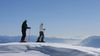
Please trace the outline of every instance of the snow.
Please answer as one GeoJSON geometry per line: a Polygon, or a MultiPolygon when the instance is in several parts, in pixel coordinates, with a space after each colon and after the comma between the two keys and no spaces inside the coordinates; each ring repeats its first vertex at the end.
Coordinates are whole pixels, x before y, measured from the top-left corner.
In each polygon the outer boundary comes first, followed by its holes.
{"type": "Polygon", "coordinates": [[[100,56],[100,48],[85,47],[81,46],[75,46],[66,44],[58,43],[34,43],[31,42],[27,43],[10,43],[0,44],[0,56],[100,56]]]}
{"type": "Polygon", "coordinates": [[[100,36],[92,36],[90,37],[89,37],[83,40],[80,44],[80,45],[85,46],[91,47],[100,48],[100,36]]]}

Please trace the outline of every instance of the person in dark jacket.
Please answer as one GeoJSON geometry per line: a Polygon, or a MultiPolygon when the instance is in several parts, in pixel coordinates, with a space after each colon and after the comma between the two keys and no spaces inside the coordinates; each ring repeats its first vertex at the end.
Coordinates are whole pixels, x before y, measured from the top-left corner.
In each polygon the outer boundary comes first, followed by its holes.
{"type": "Polygon", "coordinates": [[[45,29],[43,27],[43,23],[41,23],[40,27],[39,36],[36,42],[44,42],[44,33],[45,29]]]}
{"type": "Polygon", "coordinates": [[[20,42],[27,42],[25,40],[26,34],[26,30],[31,28],[27,26],[27,20],[26,20],[22,23],[21,32],[22,32],[22,36],[20,42]]]}

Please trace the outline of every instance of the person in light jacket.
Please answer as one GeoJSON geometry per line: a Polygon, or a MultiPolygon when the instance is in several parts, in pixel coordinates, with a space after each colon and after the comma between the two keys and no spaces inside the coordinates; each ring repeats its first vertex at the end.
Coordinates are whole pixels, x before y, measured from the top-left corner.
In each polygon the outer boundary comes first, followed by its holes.
{"type": "Polygon", "coordinates": [[[45,29],[43,27],[43,23],[41,23],[40,27],[39,36],[36,42],[45,42],[44,39],[44,33],[45,29]]]}

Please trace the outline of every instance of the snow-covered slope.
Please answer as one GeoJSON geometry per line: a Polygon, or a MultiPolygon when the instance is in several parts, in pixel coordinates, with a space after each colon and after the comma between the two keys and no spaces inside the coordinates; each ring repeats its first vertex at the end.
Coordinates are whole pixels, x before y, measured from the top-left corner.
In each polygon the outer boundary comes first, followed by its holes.
{"type": "Polygon", "coordinates": [[[79,46],[75,46],[69,45],[58,43],[6,43],[4,44],[0,44],[0,56],[100,56],[100,49],[98,48],[85,47],[79,46]]]}
{"type": "Polygon", "coordinates": [[[92,36],[90,37],[89,37],[83,40],[80,44],[83,46],[87,46],[91,47],[100,48],[100,36],[92,36]]]}

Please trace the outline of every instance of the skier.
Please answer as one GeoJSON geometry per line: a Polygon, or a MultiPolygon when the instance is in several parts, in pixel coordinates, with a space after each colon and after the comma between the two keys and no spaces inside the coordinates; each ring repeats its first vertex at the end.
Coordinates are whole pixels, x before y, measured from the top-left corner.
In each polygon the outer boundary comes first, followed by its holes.
{"type": "Polygon", "coordinates": [[[27,20],[26,20],[22,23],[21,32],[22,32],[22,36],[20,42],[26,42],[25,39],[26,35],[26,31],[27,29],[31,29],[31,27],[28,27],[27,24],[27,20]]]}
{"type": "Polygon", "coordinates": [[[40,27],[39,36],[36,42],[44,42],[44,33],[45,29],[43,27],[43,23],[41,23],[40,27]]]}

